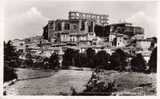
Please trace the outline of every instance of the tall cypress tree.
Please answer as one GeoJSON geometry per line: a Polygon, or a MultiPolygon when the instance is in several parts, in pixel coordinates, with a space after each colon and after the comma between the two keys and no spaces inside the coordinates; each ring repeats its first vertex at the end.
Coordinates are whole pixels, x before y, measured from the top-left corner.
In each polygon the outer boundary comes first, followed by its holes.
{"type": "Polygon", "coordinates": [[[17,78],[17,74],[15,72],[14,67],[18,67],[20,65],[19,62],[18,53],[16,51],[15,47],[13,46],[11,41],[8,41],[6,44],[4,41],[4,82],[7,81],[17,78]]]}
{"type": "Polygon", "coordinates": [[[149,70],[152,72],[157,72],[157,48],[158,47],[154,48],[151,54],[150,59],[148,63],[149,67],[149,70]]]}
{"type": "Polygon", "coordinates": [[[8,66],[13,67],[18,67],[20,65],[19,60],[19,56],[17,52],[15,47],[13,46],[11,41],[8,41],[6,44],[4,41],[4,62],[5,64],[3,65],[8,64],[8,66]]]}

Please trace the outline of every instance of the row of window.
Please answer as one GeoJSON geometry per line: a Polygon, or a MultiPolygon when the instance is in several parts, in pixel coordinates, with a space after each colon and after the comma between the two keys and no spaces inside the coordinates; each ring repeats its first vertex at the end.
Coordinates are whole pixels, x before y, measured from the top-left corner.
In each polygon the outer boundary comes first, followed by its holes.
{"type": "MultiPolygon", "coordinates": [[[[62,24],[61,23],[57,23],[56,27],[55,28],[56,31],[61,31],[62,29],[62,24]]],[[[69,30],[70,28],[70,24],[68,23],[66,23],[64,27],[65,30],[69,30]]]]}
{"type": "MultiPolygon", "coordinates": [[[[55,27],[56,32],[57,31],[61,31],[62,29],[62,23],[57,23],[55,27]]],[[[91,23],[88,23],[89,32],[93,32],[93,22],[89,22],[91,23]]],[[[66,30],[70,30],[70,28],[71,28],[69,23],[65,23],[64,26],[65,31],[66,30]]],[[[85,21],[82,21],[80,30],[82,31],[85,30],[85,21]]],[[[78,25],[77,24],[73,24],[73,30],[77,30],[78,29],[78,25]]],[[[53,29],[53,25],[52,28],[50,26],[50,30],[51,29],[53,29]]]]}
{"type": "Polygon", "coordinates": [[[89,19],[87,18],[96,19],[106,19],[107,21],[108,17],[108,16],[94,15],[90,14],[78,13],[71,13],[70,16],[71,20],[72,18],[76,19],[74,18],[83,19],[89,19]]]}
{"type": "MultiPolygon", "coordinates": [[[[78,38],[76,37],[70,37],[70,41],[77,41],[78,38]]],[[[86,40],[86,37],[80,37],[79,40],[82,41],[86,40]]]]}
{"type": "MultiPolygon", "coordinates": [[[[57,23],[55,30],[57,31],[61,31],[62,29],[61,23],[57,23]]],[[[70,24],[68,23],[67,22],[64,26],[65,31],[66,30],[70,30],[70,24]]],[[[85,22],[82,21],[81,28],[81,30],[85,30],[85,22]]],[[[78,29],[78,27],[75,23],[75,25],[73,25],[73,29],[76,30],[78,29]]]]}

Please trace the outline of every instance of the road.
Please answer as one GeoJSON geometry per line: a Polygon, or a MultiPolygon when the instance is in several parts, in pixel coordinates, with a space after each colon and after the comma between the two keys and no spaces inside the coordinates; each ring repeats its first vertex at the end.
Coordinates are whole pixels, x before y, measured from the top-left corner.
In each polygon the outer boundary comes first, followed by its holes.
{"type": "Polygon", "coordinates": [[[18,70],[19,79],[23,79],[14,83],[16,84],[11,85],[6,88],[7,95],[70,95],[71,93],[71,87],[74,87],[78,93],[85,89],[85,85],[88,81],[91,76],[92,72],[93,71],[88,71],[70,70],[61,70],[57,72],[53,71],[43,71],[27,69],[22,69],[18,70]],[[35,76],[35,80],[34,78],[35,76]]]}

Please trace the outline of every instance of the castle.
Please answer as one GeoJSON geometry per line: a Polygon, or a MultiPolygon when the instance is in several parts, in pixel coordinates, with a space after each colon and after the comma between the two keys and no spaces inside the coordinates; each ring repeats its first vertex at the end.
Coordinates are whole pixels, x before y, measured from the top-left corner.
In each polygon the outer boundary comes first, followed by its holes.
{"type": "Polygon", "coordinates": [[[110,46],[120,47],[124,47],[129,42],[127,41],[131,39],[131,37],[139,35],[140,38],[143,38],[144,33],[144,29],[142,27],[134,26],[130,23],[126,23],[109,24],[108,19],[109,16],[107,15],[95,14],[90,13],[74,12],[69,12],[69,16],[68,14],[69,19],[65,19],[49,20],[47,25],[43,28],[43,38],[48,40],[49,42],[56,43],[75,44],[76,46],[87,45],[96,45],[97,40],[99,37],[105,39],[106,42],[109,43],[110,46]]]}
{"type": "MultiPolygon", "coordinates": [[[[56,53],[60,56],[62,56],[67,48],[69,48],[77,50],[82,53],[88,48],[92,48],[97,52],[101,50],[105,50],[107,53],[111,54],[115,49],[120,48],[129,52],[130,54],[138,50],[145,51],[143,50],[148,51],[152,41],[152,39],[145,39],[144,36],[144,29],[141,27],[132,25],[132,23],[123,22],[111,24],[109,22],[109,15],[99,14],[86,13],[71,11],[73,12],[69,12],[68,19],[64,19],[50,20],[48,22],[43,28],[43,32],[42,37],[29,38],[22,42],[20,39],[20,43],[17,43],[18,41],[13,41],[16,42],[15,46],[21,46],[23,42],[26,42],[22,45],[25,46],[27,47],[18,47],[20,48],[24,48],[22,49],[24,52],[28,51],[34,55],[38,55],[42,56],[49,57],[53,52],[56,53]]],[[[147,58],[149,54],[147,54],[147,58]]]]}

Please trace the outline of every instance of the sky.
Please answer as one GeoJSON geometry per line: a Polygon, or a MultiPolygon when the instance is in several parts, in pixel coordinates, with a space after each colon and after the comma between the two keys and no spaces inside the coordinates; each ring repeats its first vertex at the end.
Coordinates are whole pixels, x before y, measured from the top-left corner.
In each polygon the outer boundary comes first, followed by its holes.
{"type": "Polygon", "coordinates": [[[68,12],[71,11],[87,12],[91,13],[102,14],[108,14],[109,16],[109,23],[117,23],[121,21],[130,22],[131,22],[136,26],[140,26],[144,28],[146,37],[156,36],[157,34],[157,19],[158,21],[157,13],[158,15],[157,2],[155,1],[146,1],[148,2],[142,1],[91,1],[64,1],[38,0],[8,0],[5,2],[4,11],[4,36],[5,40],[15,39],[16,38],[20,39],[24,38],[38,35],[42,35],[43,31],[43,27],[47,24],[48,20],[64,19],[68,19],[68,12]]]}

